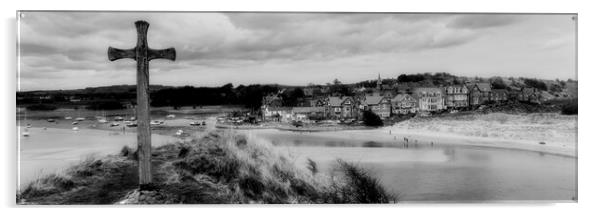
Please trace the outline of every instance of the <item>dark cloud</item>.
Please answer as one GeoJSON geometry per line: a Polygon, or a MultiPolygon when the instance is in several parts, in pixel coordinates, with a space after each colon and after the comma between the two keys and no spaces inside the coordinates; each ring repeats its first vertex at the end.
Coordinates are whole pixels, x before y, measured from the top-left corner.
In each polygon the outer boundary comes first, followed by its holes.
{"type": "MultiPolygon", "coordinates": [[[[461,38],[453,34],[445,36],[437,35],[441,32],[450,31],[446,27],[429,21],[450,18],[446,15],[400,14],[306,13],[229,13],[225,14],[203,13],[166,14],[148,13],[63,13],[35,13],[26,17],[22,49],[24,55],[59,54],[67,56],[72,60],[82,60],[96,58],[102,55],[107,46],[129,48],[134,45],[135,34],[132,23],[138,19],[150,20],[151,26],[149,33],[149,46],[156,48],[175,46],[179,52],[178,59],[186,61],[201,58],[218,60],[233,59],[259,61],[263,60],[327,58],[343,57],[353,55],[444,47],[469,42],[470,37],[461,38]],[[423,38],[436,38],[436,40],[427,40],[423,38]]],[[[456,32],[460,35],[467,35],[462,32],[456,32]]]]}
{"type": "Polygon", "coordinates": [[[457,30],[456,34],[437,35],[443,31],[449,31],[446,27],[434,22],[449,19],[450,15],[402,14],[371,14],[349,13],[226,13],[235,29],[244,32],[244,37],[224,44],[218,44],[211,46],[198,47],[184,50],[188,59],[200,58],[254,60],[252,61],[271,60],[333,58],[374,53],[391,52],[400,52],[412,50],[439,48],[462,44],[474,38],[475,34],[468,34],[462,30],[457,30]]]}
{"type": "Polygon", "coordinates": [[[20,25],[20,41],[22,74],[24,78],[39,77],[95,75],[118,78],[118,72],[124,67],[131,67],[133,63],[125,60],[113,62],[107,60],[106,51],[109,46],[120,48],[132,48],[136,42],[136,34],[133,23],[137,20],[147,20],[150,24],[148,35],[149,46],[156,49],[176,47],[178,64],[152,63],[160,66],[156,73],[169,73],[173,71],[236,67],[273,62],[327,61],[358,56],[392,53],[402,53],[449,48],[471,43],[482,35],[480,29],[505,26],[522,21],[519,15],[483,15],[368,13],[122,13],[74,12],[27,12],[20,25]],[[78,70],[87,71],[77,75],[78,70]]]}

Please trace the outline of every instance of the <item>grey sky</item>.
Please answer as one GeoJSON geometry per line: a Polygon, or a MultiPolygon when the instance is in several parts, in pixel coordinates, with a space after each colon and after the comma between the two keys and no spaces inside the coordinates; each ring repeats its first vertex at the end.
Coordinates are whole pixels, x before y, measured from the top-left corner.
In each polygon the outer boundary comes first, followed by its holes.
{"type": "Polygon", "coordinates": [[[519,76],[552,79],[575,79],[576,21],[572,19],[573,15],[535,15],[425,14],[275,13],[122,13],[76,12],[25,12],[20,22],[20,90],[67,89],[120,84],[135,84],[135,62],[131,60],[107,61],[107,47],[128,48],[134,47],[136,36],[133,22],[142,19],[150,23],[148,36],[149,46],[156,49],[175,47],[177,51],[177,61],[155,60],[151,62],[151,84],[207,86],[219,86],[230,82],[234,84],[271,83],[302,85],[310,83],[323,84],[337,78],[345,83],[374,79],[379,72],[383,78],[393,78],[402,73],[445,72],[465,76],[519,76]]]}

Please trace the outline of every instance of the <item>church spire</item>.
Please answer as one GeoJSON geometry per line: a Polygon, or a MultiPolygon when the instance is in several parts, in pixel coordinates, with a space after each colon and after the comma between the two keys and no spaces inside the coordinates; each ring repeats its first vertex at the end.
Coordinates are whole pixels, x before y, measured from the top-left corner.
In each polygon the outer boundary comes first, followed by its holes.
{"type": "Polygon", "coordinates": [[[382,90],[382,83],[380,73],[378,75],[377,88],[378,90],[382,90]]]}

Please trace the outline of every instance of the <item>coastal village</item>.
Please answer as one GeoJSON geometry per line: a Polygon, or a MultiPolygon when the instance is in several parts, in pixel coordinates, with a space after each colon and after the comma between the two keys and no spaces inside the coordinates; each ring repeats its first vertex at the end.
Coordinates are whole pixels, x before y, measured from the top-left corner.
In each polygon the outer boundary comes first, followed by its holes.
{"type": "MultiPolygon", "coordinates": [[[[533,87],[508,87],[504,89],[494,89],[490,82],[467,81],[462,84],[434,86],[430,85],[412,85],[396,82],[392,84],[384,84],[379,73],[375,88],[353,88],[351,94],[345,95],[336,93],[332,94],[328,86],[310,87],[303,87],[304,99],[295,106],[284,106],[282,94],[284,89],[272,94],[266,95],[263,99],[261,109],[261,118],[265,121],[276,121],[281,122],[298,121],[307,123],[318,120],[338,120],[348,123],[359,121],[365,111],[371,111],[382,119],[387,119],[398,116],[427,116],[433,113],[464,111],[478,109],[484,105],[496,104],[501,105],[513,102],[536,104],[558,97],[533,87]]],[[[568,97],[564,95],[559,97],[568,97]]]]}
{"type": "MultiPolygon", "coordinates": [[[[494,77],[490,78],[468,77],[460,77],[445,73],[402,74],[395,79],[382,79],[380,74],[375,74],[375,79],[354,83],[344,84],[337,80],[323,85],[310,84],[305,86],[264,85],[234,86],[230,84],[212,88],[151,86],[151,104],[155,110],[169,110],[179,113],[188,113],[203,112],[214,109],[220,116],[217,124],[226,127],[234,127],[270,124],[275,127],[290,126],[299,127],[312,124],[326,126],[335,124],[352,126],[369,125],[364,122],[364,114],[371,113],[387,124],[393,124],[408,118],[430,116],[440,114],[476,111],[496,108],[495,112],[511,111],[517,107],[527,107],[546,112],[555,112],[559,109],[549,109],[551,104],[564,104],[577,99],[577,80],[541,80],[525,78],[510,78],[494,77]]],[[[74,115],[85,115],[86,110],[96,114],[106,112],[117,121],[124,116],[132,116],[131,112],[135,107],[133,86],[109,86],[78,90],[56,91],[37,91],[17,93],[17,104],[29,111],[29,118],[36,118],[35,110],[64,108],[76,110],[74,115]]],[[[164,120],[159,113],[164,111],[155,111],[154,120],[164,120]]],[[[55,116],[43,114],[43,118],[54,120],[55,116]]],[[[162,113],[164,118],[170,113],[162,113]]]]}

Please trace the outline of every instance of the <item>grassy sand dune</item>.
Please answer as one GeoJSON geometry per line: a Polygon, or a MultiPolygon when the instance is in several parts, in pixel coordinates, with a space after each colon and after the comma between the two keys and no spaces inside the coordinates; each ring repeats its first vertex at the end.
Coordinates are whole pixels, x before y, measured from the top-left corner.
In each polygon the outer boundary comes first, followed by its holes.
{"type": "Polygon", "coordinates": [[[511,114],[499,113],[491,113],[489,114],[477,114],[455,115],[440,117],[420,118],[416,118],[396,124],[393,128],[408,131],[439,133],[447,133],[471,137],[496,138],[507,140],[519,140],[539,142],[554,142],[573,145],[576,141],[577,131],[577,115],[563,115],[556,113],[511,114]]]}
{"type": "Polygon", "coordinates": [[[158,147],[153,150],[153,176],[155,184],[152,190],[140,192],[137,188],[137,178],[136,152],[125,146],[119,154],[97,159],[90,158],[60,174],[53,174],[34,181],[17,195],[17,202],[23,204],[177,204],[222,203],[387,203],[395,201],[395,196],[391,195],[380,183],[378,179],[372,177],[362,168],[340,160],[338,170],[334,172],[326,172],[316,169],[316,163],[310,160],[306,167],[297,167],[289,158],[274,151],[271,145],[249,142],[245,136],[218,130],[209,133],[204,137],[187,142],[176,143],[158,147]]]}

